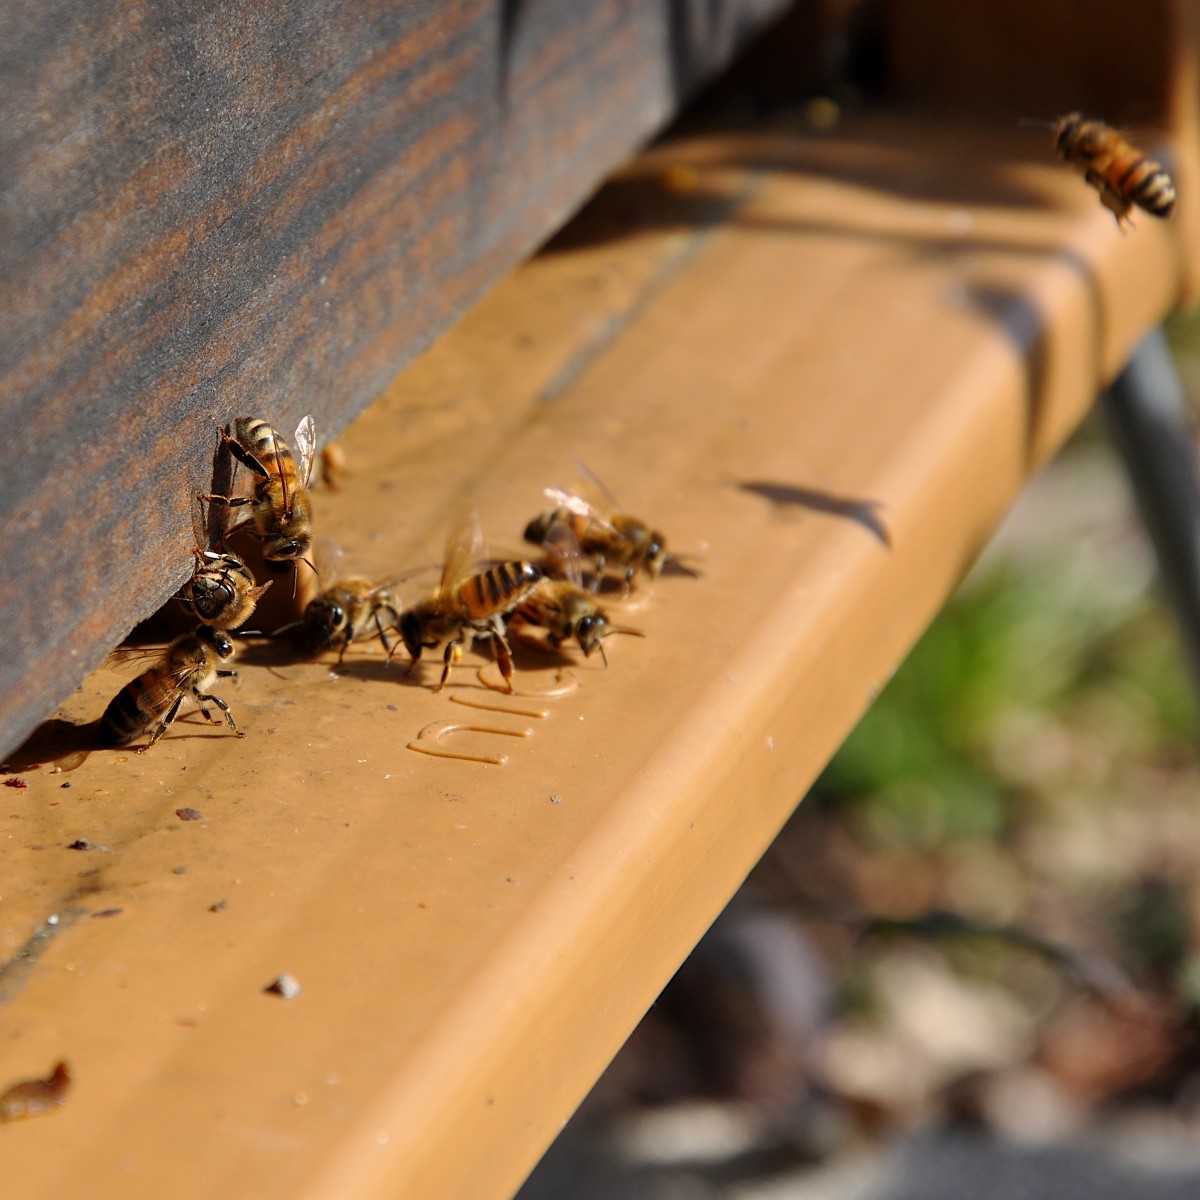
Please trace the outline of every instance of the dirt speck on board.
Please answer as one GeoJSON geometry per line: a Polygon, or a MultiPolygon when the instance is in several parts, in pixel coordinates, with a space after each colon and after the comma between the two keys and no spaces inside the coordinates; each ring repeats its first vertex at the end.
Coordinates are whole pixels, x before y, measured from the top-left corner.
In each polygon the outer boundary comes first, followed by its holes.
{"type": "Polygon", "coordinates": [[[24,1081],[13,1085],[0,1094],[0,1124],[7,1122],[49,1113],[64,1103],[71,1080],[69,1068],[65,1062],[59,1061],[47,1078],[24,1081]]]}
{"type": "Polygon", "coordinates": [[[68,849],[83,851],[89,850],[95,848],[93,843],[83,838],[79,838],[67,845],[68,849]]]}
{"type": "Polygon", "coordinates": [[[28,787],[27,781],[20,777],[13,776],[4,780],[4,786],[12,788],[24,789],[28,787]]]}
{"type": "Polygon", "coordinates": [[[90,915],[94,918],[111,918],[119,915],[124,911],[123,908],[116,907],[95,911],[90,915]]]}
{"type": "Polygon", "coordinates": [[[295,977],[288,973],[282,973],[263,988],[265,993],[277,995],[288,1000],[295,998],[301,992],[301,985],[295,977]]]}
{"type": "Polygon", "coordinates": [[[222,899],[208,906],[208,911],[214,913],[219,913],[225,911],[228,903],[226,899],[222,899]]]}
{"type": "Polygon", "coordinates": [[[193,807],[182,807],[175,810],[176,816],[182,821],[194,821],[202,819],[202,813],[197,809],[193,807]]]}

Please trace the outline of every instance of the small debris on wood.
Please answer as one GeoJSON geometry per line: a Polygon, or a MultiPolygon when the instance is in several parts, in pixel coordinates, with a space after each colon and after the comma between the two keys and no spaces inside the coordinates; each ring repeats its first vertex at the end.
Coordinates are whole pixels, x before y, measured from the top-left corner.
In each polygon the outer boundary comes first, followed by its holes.
{"type": "Polygon", "coordinates": [[[228,903],[226,899],[222,899],[208,906],[208,911],[215,913],[219,913],[225,911],[228,903]]]}
{"type": "Polygon", "coordinates": [[[78,838],[67,846],[68,849],[83,851],[90,850],[95,848],[93,843],[83,838],[78,838]]]}
{"type": "Polygon", "coordinates": [[[14,776],[4,780],[4,786],[12,788],[24,789],[28,787],[27,781],[20,777],[14,776]]]}
{"type": "Polygon", "coordinates": [[[172,874],[180,876],[188,874],[188,868],[185,866],[177,866],[172,869],[172,874]]]}
{"type": "Polygon", "coordinates": [[[202,819],[202,814],[198,809],[191,807],[182,807],[175,810],[177,817],[183,821],[194,821],[202,819]]]}
{"type": "Polygon", "coordinates": [[[20,1082],[10,1087],[0,1095],[0,1124],[11,1121],[50,1113],[65,1102],[66,1093],[71,1081],[70,1071],[66,1063],[60,1060],[47,1078],[20,1082]]]}
{"type": "Polygon", "coordinates": [[[301,992],[301,986],[296,978],[287,972],[279,976],[263,988],[264,992],[277,995],[289,1000],[294,998],[301,992]]]}
{"type": "Polygon", "coordinates": [[[114,917],[124,912],[123,908],[116,907],[95,911],[90,915],[94,918],[109,918],[114,917]]]}

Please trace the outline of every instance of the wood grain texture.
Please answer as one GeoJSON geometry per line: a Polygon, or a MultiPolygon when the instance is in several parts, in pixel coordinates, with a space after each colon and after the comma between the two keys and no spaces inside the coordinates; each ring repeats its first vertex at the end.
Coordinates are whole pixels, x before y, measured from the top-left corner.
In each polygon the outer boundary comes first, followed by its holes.
{"type": "Polygon", "coordinates": [[[63,0],[4,0],[0,10],[0,409],[7,444],[0,496],[0,605],[6,632],[0,667],[0,755],[15,745],[133,625],[169,596],[189,570],[191,498],[208,484],[215,425],[239,413],[262,415],[285,432],[311,411],[324,435],[338,430],[379,393],[399,368],[578,205],[602,176],[674,113],[680,102],[786,5],[788,0],[400,0],[275,6],[219,0],[102,0],[83,6],[63,0]]]}

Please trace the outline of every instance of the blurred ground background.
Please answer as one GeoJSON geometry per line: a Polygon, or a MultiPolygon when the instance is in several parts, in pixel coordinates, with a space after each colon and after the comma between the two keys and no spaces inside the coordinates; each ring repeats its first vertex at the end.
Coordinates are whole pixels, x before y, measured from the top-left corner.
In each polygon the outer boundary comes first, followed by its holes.
{"type": "MultiPolygon", "coordinates": [[[[1032,486],[967,580],[825,773],[739,895],[654,1007],[522,1192],[519,1200],[929,1200],[996,1197],[1158,1200],[1200,1196],[1200,715],[1172,617],[1156,594],[1155,563],[1098,414],[1032,486]]],[[[1176,319],[1168,330],[1194,413],[1200,412],[1200,316],[1176,319]]]]}

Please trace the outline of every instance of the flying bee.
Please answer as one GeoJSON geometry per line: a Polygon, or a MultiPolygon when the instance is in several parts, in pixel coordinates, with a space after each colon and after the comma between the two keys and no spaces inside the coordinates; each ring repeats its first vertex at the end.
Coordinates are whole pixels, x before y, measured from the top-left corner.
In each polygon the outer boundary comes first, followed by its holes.
{"type": "Polygon", "coordinates": [[[202,625],[170,643],[151,667],[125,685],[110,701],[100,721],[100,739],[107,746],[125,746],[144,733],[152,731],[146,750],[155,744],[175,720],[184,699],[190,692],[205,719],[216,722],[205,706],[210,701],[221,709],[225,720],[235,735],[242,738],[227,704],[209,691],[219,678],[235,677],[237,672],[220,667],[235,655],[234,643],[222,629],[202,625]]]}
{"type": "Polygon", "coordinates": [[[202,497],[211,503],[231,508],[250,505],[249,522],[263,544],[263,557],[272,561],[304,561],[312,541],[312,507],[308,487],[311,476],[316,444],[315,425],[310,415],[300,421],[295,434],[297,457],[278,433],[264,420],[240,416],[219,433],[223,443],[237,461],[254,474],[253,491],[251,496],[206,495],[202,497]]]}
{"type": "Polygon", "coordinates": [[[1059,156],[1082,172],[1086,181],[1096,189],[1104,206],[1114,214],[1119,227],[1127,220],[1133,205],[1160,219],[1171,215],[1176,199],[1175,187],[1168,173],[1160,163],[1133,145],[1119,132],[1101,121],[1085,119],[1081,113],[1073,112],[1059,119],[1056,125],[1056,150],[1059,156]]]}
{"type": "Polygon", "coordinates": [[[482,557],[482,536],[478,518],[472,509],[453,523],[448,535],[442,575],[437,589],[423,601],[403,612],[400,621],[400,632],[414,665],[425,648],[434,649],[446,640],[443,672],[435,691],[440,691],[446,684],[453,665],[474,640],[490,639],[507,691],[513,692],[511,651],[507,643],[503,618],[529,596],[543,576],[536,566],[526,561],[506,561],[479,568],[482,557]]]}
{"type": "Polygon", "coordinates": [[[558,522],[547,531],[545,543],[547,559],[542,578],[529,595],[512,613],[512,620],[542,627],[547,630],[546,640],[556,649],[572,639],[576,640],[586,657],[598,650],[607,668],[607,657],[602,643],[604,638],[617,633],[644,636],[639,630],[613,624],[609,614],[597,601],[594,594],[583,586],[582,564],[579,543],[567,525],[558,522]]]}

